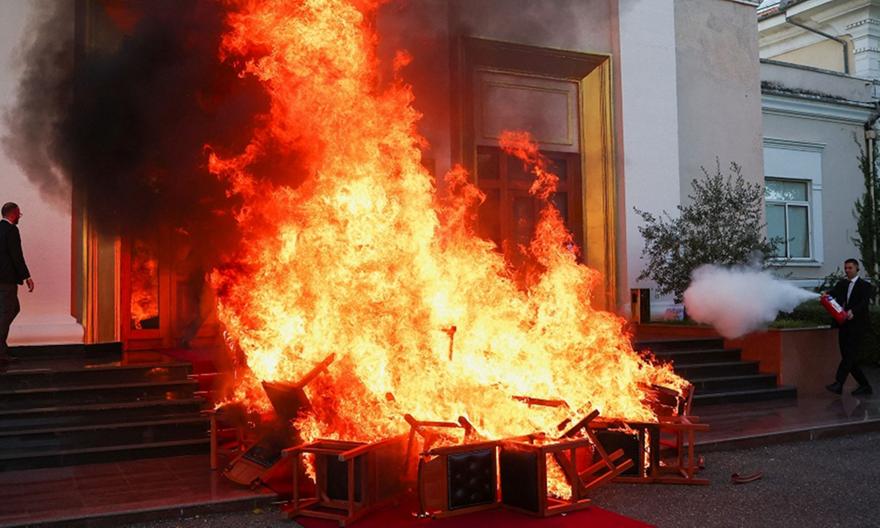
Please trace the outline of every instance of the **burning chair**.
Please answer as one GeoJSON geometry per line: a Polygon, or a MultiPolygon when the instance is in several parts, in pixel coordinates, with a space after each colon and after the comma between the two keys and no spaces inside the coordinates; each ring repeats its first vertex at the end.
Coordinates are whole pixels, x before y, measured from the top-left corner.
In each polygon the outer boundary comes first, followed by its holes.
{"type": "Polygon", "coordinates": [[[211,470],[219,469],[221,457],[236,458],[259,440],[257,435],[259,416],[249,412],[243,405],[234,403],[203,411],[204,415],[208,416],[210,421],[210,466],[211,470]]]}
{"type": "Polygon", "coordinates": [[[305,516],[337,521],[343,527],[395,498],[403,489],[402,475],[387,468],[400,467],[404,451],[405,435],[392,438],[372,443],[321,439],[311,443],[284,450],[284,457],[292,459],[293,497],[287,508],[289,518],[305,516]],[[315,491],[312,497],[301,497],[299,483],[306,456],[310,456],[315,478],[315,491]]]}
{"type": "Polygon", "coordinates": [[[488,509],[496,508],[499,504],[496,478],[498,441],[473,441],[480,439],[474,427],[462,416],[457,422],[421,421],[408,414],[404,417],[411,427],[407,448],[406,463],[409,464],[420,437],[424,443],[418,458],[417,483],[420,515],[440,518],[488,509]],[[463,434],[460,439],[450,432],[458,430],[463,434]],[[436,446],[438,442],[446,445],[436,446]]]}
{"type": "MultiPolygon", "coordinates": [[[[588,491],[607,482],[632,466],[633,462],[625,458],[622,449],[608,454],[594,435],[591,422],[599,415],[595,410],[566,431],[560,438],[550,439],[545,435],[539,434],[494,441],[482,441],[472,425],[463,418],[457,422],[440,422],[418,421],[408,414],[406,418],[411,427],[409,449],[411,453],[417,435],[423,438],[426,445],[420,455],[417,475],[420,510],[422,514],[440,518],[503,506],[532,515],[544,517],[582,509],[590,503],[586,495],[588,491]],[[558,465],[569,488],[568,498],[555,497],[551,492],[552,468],[548,466],[550,458],[558,465]],[[459,444],[434,446],[439,438],[452,438],[446,430],[464,430],[459,444]]],[[[558,406],[558,402],[529,398],[529,404],[558,406]]]]}
{"type": "MultiPolygon", "coordinates": [[[[586,508],[590,501],[586,496],[588,491],[608,482],[633,466],[632,460],[625,458],[622,448],[609,453],[595,435],[592,423],[600,413],[595,410],[571,427],[559,439],[549,439],[544,435],[533,435],[507,440],[500,444],[500,466],[502,503],[506,507],[532,515],[544,517],[586,508]],[[557,497],[550,493],[548,463],[551,456],[561,470],[569,489],[569,498],[557,497]]],[[[531,405],[540,400],[530,400],[531,405]]]]}
{"type": "MultiPolygon", "coordinates": [[[[282,450],[299,442],[298,434],[290,425],[300,412],[310,407],[308,396],[304,393],[304,387],[311,381],[327,369],[334,360],[332,353],[302,377],[297,383],[263,382],[262,386],[275,411],[275,418],[257,428],[251,426],[245,421],[237,420],[234,427],[237,443],[233,442],[233,449],[224,451],[237,455],[225,468],[223,472],[225,476],[234,482],[245,485],[253,485],[258,482],[282,460],[282,450]]],[[[210,412],[211,422],[211,468],[216,469],[218,465],[218,455],[223,451],[220,438],[223,431],[218,422],[229,413],[223,410],[210,412]]]]}
{"type": "Polygon", "coordinates": [[[659,386],[646,388],[653,398],[653,406],[658,415],[658,422],[648,422],[609,420],[597,421],[597,437],[607,449],[622,448],[634,463],[632,470],[614,479],[621,482],[640,483],[692,484],[705,485],[710,481],[695,476],[700,468],[700,461],[695,452],[695,433],[709,430],[708,424],[699,423],[699,418],[690,414],[694,386],[689,384],[682,392],[659,386]]]}
{"type": "Polygon", "coordinates": [[[695,454],[696,433],[708,431],[710,425],[699,422],[699,418],[690,413],[694,392],[693,384],[688,384],[682,393],[677,396],[676,412],[669,416],[660,416],[660,434],[667,433],[672,437],[666,440],[661,436],[660,442],[661,448],[666,448],[672,453],[672,458],[661,458],[657,481],[669,483],[709,485],[708,479],[697,478],[696,474],[701,467],[700,457],[695,454]]]}

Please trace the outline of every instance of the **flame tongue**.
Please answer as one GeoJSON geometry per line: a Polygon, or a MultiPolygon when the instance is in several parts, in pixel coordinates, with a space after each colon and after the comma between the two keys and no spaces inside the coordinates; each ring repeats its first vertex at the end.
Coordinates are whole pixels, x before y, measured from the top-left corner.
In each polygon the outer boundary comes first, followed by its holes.
{"type": "Polygon", "coordinates": [[[448,419],[464,415],[487,437],[504,437],[539,430],[552,432],[561,420],[597,408],[607,415],[640,419],[652,419],[638,384],[681,384],[668,368],[654,367],[638,357],[622,330],[622,319],[590,307],[590,289],[600,281],[597,273],[577,263],[568,231],[548,200],[556,184],[531,140],[521,134],[505,137],[507,151],[522,158],[537,176],[532,192],[544,205],[531,246],[523,249],[534,265],[524,285],[516,283],[504,258],[486,241],[474,236],[473,214],[483,197],[460,168],[446,176],[447,196],[440,203],[430,175],[420,166],[419,138],[409,88],[399,84],[378,91],[373,35],[365,20],[374,13],[377,3],[334,0],[242,2],[230,17],[220,56],[241,62],[243,73],[259,77],[271,98],[271,111],[243,154],[226,159],[212,153],[209,166],[245,201],[239,223],[247,241],[238,265],[214,272],[213,281],[220,294],[219,313],[231,342],[245,354],[249,371],[237,388],[236,397],[257,406],[265,406],[259,380],[298,380],[332,352],[338,359],[307,386],[314,411],[298,420],[304,438],[329,437],[370,440],[405,431],[404,412],[425,419],[448,419]],[[252,168],[265,155],[296,152],[306,173],[290,176],[299,186],[275,184],[256,176],[252,168]],[[528,407],[514,395],[565,401],[568,406],[528,407]]]}

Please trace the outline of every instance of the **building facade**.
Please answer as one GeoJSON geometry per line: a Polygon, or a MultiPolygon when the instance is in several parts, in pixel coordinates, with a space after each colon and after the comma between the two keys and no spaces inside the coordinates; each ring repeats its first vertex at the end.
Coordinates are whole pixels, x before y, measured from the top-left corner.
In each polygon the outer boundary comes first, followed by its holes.
{"type": "MultiPolygon", "coordinates": [[[[558,167],[564,167],[567,182],[558,199],[576,239],[583,244],[585,263],[604,273],[603,291],[595,293],[595,303],[623,314],[629,314],[630,290],[654,285],[636,280],[643,268],[639,218],[633,207],[653,212],[670,211],[688,199],[691,181],[716,162],[737,162],[750,182],[763,182],[766,139],[762,132],[762,96],[755,2],[742,0],[487,0],[424,0],[388,4],[377,16],[381,56],[388,57],[398,48],[408,49],[414,58],[405,75],[414,88],[415,106],[424,116],[419,129],[432,146],[424,152],[425,165],[439,176],[459,162],[467,168],[494,205],[488,238],[507,239],[530,213],[512,171],[498,151],[498,132],[510,128],[527,128],[558,167]]],[[[102,237],[90,225],[88,210],[72,188],[67,204],[47,201],[12,162],[0,154],[3,197],[20,203],[26,215],[21,225],[26,253],[39,288],[33,296],[22,295],[23,313],[14,325],[13,342],[125,341],[127,346],[170,346],[179,335],[183,278],[170,259],[160,259],[155,274],[157,317],[147,329],[132,327],[132,282],[140,252],[136,240],[102,237]]],[[[71,31],[78,31],[78,46],[106,45],[103,8],[112,3],[82,0],[71,17],[71,31]]],[[[2,4],[0,55],[6,62],[26,30],[32,4],[18,2],[2,4]]],[[[21,64],[3,63],[0,104],[11,105],[21,64]]],[[[662,314],[672,299],[654,297],[653,312],[662,314]]],[[[164,254],[175,254],[173,236],[167,246],[164,254]]]]}
{"type": "Polygon", "coordinates": [[[865,132],[876,130],[880,73],[880,2],[870,0],[764,1],[758,10],[761,64],[763,136],[768,233],[786,240],[776,250],[782,258],[779,273],[803,286],[816,286],[828,275],[842,268],[843,259],[861,257],[853,239],[857,235],[853,204],[865,194],[863,174],[859,166],[859,157],[869,149],[865,132]]]}

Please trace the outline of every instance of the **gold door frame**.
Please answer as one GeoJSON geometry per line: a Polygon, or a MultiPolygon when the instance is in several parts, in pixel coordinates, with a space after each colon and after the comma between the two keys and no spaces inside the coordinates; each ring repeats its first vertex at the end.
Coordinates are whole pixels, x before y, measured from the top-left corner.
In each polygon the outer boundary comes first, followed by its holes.
{"type": "Polygon", "coordinates": [[[604,279],[602,292],[596,292],[592,300],[597,308],[614,310],[617,300],[618,271],[616,253],[617,211],[613,100],[613,80],[612,59],[609,54],[585,53],[523,45],[462,36],[454,48],[451,66],[453,91],[451,104],[453,120],[452,133],[452,156],[475,176],[476,144],[473,129],[473,76],[477,68],[487,68],[494,71],[545,77],[576,82],[578,86],[579,102],[580,143],[579,147],[582,182],[583,234],[583,257],[586,264],[602,273],[604,279]]]}

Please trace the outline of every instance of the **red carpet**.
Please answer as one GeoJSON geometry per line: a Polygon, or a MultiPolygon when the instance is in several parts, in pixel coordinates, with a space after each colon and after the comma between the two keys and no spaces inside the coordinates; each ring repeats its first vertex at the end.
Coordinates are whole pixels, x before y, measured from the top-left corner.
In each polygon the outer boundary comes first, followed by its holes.
{"type": "MultiPolygon", "coordinates": [[[[389,507],[370,514],[354,523],[355,528],[391,528],[408,527],[431,528],[570,528],[579,527],[602,528],[651,528],[651,525],[593,506],[587,509],[562,516],[558,515],[546,518],[536,518],[503,509],[478,512],[445,519],[414,519],[411,515],[412,508],[407,506],[389,507]]],[[[305,517],[296,517],[296,522],[307,528],[334,528],[338,526],[336,522],[305,517]]]]}

